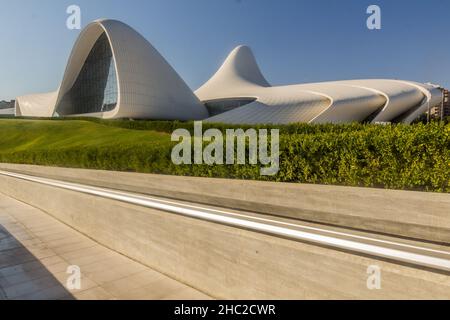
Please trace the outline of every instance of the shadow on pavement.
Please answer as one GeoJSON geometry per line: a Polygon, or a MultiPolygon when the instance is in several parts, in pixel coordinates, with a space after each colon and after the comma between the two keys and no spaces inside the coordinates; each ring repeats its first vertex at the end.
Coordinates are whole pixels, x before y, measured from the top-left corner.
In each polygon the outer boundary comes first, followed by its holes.
{"type": "Polygon", "coordinates": [[[4,226],[0,225],[0,300],[47,300],[66,299],[71,300],[75,299],[71,294],[33,254],[29,251],[12,235],[8,231],[4,226]]]}

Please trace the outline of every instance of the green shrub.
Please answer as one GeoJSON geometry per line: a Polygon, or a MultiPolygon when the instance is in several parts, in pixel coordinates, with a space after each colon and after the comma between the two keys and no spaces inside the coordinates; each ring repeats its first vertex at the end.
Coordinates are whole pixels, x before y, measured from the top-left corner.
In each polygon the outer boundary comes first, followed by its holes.
{"type": "MultiPolygon", "coordinates": [[[[280,171],[275,177],[260,176],[259,166],[245,165],[186,165],[176,166],[171,161],[171,149],[176,144],[170,141],[170,133],[177,128],[193,129],[193,122],[105,120],[70,120],[61,121],[0,120],[0,162],[18,163],[165,174],[210,177],[262,180],[298,183],[310,183],[445,192],[450,192],[450,126],[439,123],[407,125],[390,125],[386,126],[357,124],[341,125],[316,125],[298,124],[286,126],[259,126],[259,128],[280,128],[280,171]]],[[[204,130],[212,127],[224,130],[228,128],[247,128],[251,126],[233,126],[217,124],[204,124],[204,130]]]]}

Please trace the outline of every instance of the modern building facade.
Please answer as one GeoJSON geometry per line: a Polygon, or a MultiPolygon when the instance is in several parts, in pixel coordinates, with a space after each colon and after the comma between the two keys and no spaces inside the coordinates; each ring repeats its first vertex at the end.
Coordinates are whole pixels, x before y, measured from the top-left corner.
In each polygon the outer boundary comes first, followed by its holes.
{"type": "Polygon", "coordinates": [[[440,104],[442,95],[439,89],[434,86],[407,81],[393,80],[360,80],[340,81],[272,87],[262,74],[250,49],[244,46],[240,46],[231,53],[216,74],[204,85],[195,92],[213,114],[207,121],[239,124],[274,123],[286,124],[295,122],[318,123],[343,123],[356,121],[377,122],[399,122],[410,123],[432,106],[440,104]]]}
{"type": "Polygon", "coordinates": [[[152,45],[132,28],[121,22],[113,20],[98,20],[88,25],[81,33],[73,49],[68,62],[61,85],[55,92],[17,97],[16,102],[16,115],[33,117],[72,116],[88,116],[108,119],[123,118],[176,120],[186,120],[203,119],[208,117],[208,112],[187,85],[152,45]]]}
{"type": "Polygon", "coordinates": [[[443,91],[443,98],[442,113],[442,117],[450,117],[450,97],[449,90],[445,89],[443,91]]]}
{"type": "Polygon", "coordinates": [[[60,88],[54,92],[20,97],[16,100],[16,115],[33,117],[72,116],[88,116],[109,119],[124,118],[164,120],[202,120],[234,124],[284,124],[300,122],[313,123],[382,122],[399,122],[410,123],[432,107],[441,103],[443,94],[435,86],[400,80],[355,80],[281,86],[271,86],[262,74],[250,49],[245,46],[236,47],[213,77],[194,93],[153,46],[132,28],[116,20],[98,20],[87,26],[80,35],[73,49],[60,88]]]}
{"type": "Polygon", "coordinates": [[[441,105],[438,105],[431,109],[430,114],[430,118],[432,119],[436,119],[441,120],[445,118],[450,117],[450,103],[449,90],[442,88],[440,88],[442,92],[442,101],[441,105]]]}

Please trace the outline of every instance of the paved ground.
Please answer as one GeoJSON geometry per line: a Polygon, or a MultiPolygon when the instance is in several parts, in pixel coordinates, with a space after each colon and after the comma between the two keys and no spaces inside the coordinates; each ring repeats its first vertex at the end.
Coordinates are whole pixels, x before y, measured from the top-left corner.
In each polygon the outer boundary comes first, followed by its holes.
{"type": "Polygon", "coordinates": [[[53,218],[42,211],[0,194],[0,299],[141,299],[209,299],[209,297],[198,291],[100,245],[53,218]],[[81,288],[77,290],[70,290],[66,287],[68,278],[72,275],[67,273],[69,266],[78,266],[81,271],[81,288]]]}

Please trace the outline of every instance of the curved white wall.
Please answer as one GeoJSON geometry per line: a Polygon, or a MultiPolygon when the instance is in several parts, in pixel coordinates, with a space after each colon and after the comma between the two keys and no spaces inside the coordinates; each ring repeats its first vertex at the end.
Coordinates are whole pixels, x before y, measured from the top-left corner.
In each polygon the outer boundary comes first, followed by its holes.
{"type": "Polygon", "coordinates": [[[89,54],[95,43],[103,33],[107,35],[112,52],[115,65],[118,88],[118,103],[114,110],[107,112],[82,115],[106,118],[135,118],[169,120],[190,120],[203,119],[208,116],[207,110],[176,72],[150,43],[132,28],[121,22],[114,20],[98,20],[88,25],[81,33],[74,47],[69,59],[60,88],[56,93],[56,99],[54,93],[42,95],[32,95],[18,98],[18,115],[47,117],[52,116],[59,103],[64,96],[73,86],[89,54]]]}
{"type": "Polygon", "coordinates": [[[29,95],[16,98],[15,107],[15,116],[36,117],[52,117],[54,112],[56,102],[58,94],[58,90],[54,92],[39,94],[29,95]]]}

